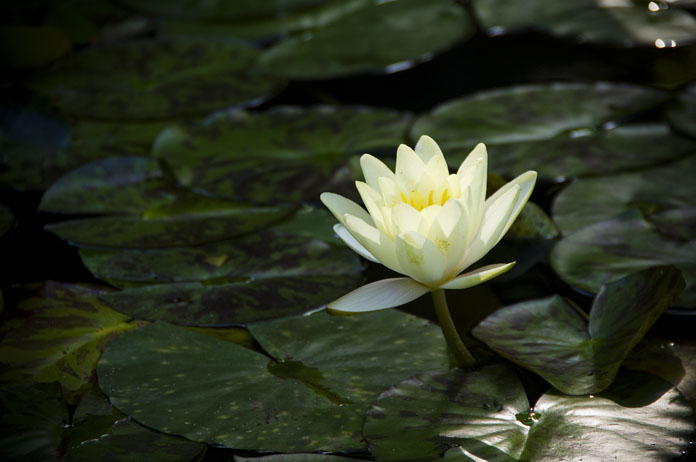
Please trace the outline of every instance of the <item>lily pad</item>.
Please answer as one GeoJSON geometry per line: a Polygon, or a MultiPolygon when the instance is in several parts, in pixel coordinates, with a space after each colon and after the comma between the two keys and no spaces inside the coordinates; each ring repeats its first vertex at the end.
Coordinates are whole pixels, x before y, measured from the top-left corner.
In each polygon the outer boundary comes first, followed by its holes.
{"type": "Polygon", "coordinates": [[[151,14],[195,20],[205,19],[223,21],[264,16],[281,16],[293,11],[315,6],[326,2],[328,0],[266,0],[262,2],[254,0],[236,0],[235,2],[217,1],[210,2],[206,1],[172,0],[164,3],[158,0],[120,0],[125,4],[132,8],[151,14]]]}
{"type": "Polygon", "coordinates": [[[670,133],[669,128],[662,124],[634,124],[615,126],[620,122],[666,101],[667,93],[650,88],[623,84],[597,83],[553,83],[512,87],[482,92],[442,104],[416,120],[411,129],[411,138],[416,139],[426,133],[438,141],[452,166],[458,166],[478,142],[486,143],[489,151],[489,169],[495,173],[512,176],[529,169],[537,170],[544,177],[603,175],[607,173],[651,165],[676,158],[696,148],[693,142],[670,133]]]}
{"type": "Polygon", "coordinates": [[[696,207],[696,185],[684,172],[696,171],[696,156],[693,155],[666,165],[644,170],[599,178],[581,179],[564,188],[556,197],[553,206],[553,219],[566,235],[594,223],[615,217],[629,209],[639,209],[648,215],[673,209],[696,207]]]}
{"type": "Polygon", "coordinates": [[[593,304],[588,320],[569,302],[557,296],[523,302],[501,309],[490,315],[474,328],[472,333],[497,353],[538,374],[563,393],[576,394],[597,393],[607,388],[614,379],[623,360],[667,307],[684,288],[684,282],[679,271],[672,267],[659,267],[632,274],[602,287],[593,304]]]}
{"type": "Polygon", "coordinates": [[[277,90],[282,83],[278,78],[255,75],[249,71],[259,52],[247,45],[227,40],[184,38],[171,38],[118,42],[88,49],[60,62],[52,71],[36,77],[28,84],[52,97],[57,105],[70,114],[85,117],[116,120],[170,118],[207,113],[214,109],[259,102],[277,90]]]}
{"type": "Polygon", "coordinates": [[[213,442],[234,448],[292,452],[327,450],[337,451],[361,447],[362,417],[370,401],[374,400],[381,390],[415,372],[449,367],[446,348],[439,329],[423,320],[392,310],[361,316],[333,317],[324,312],[253,324],[250,331],[272,358],[229,342],[163,323],[156,323],[137,330],[110,343],[99,364],[99,384],[116,407],[145,425],[164,432],[181,435],[195,441],[213,442]]]}
{"type": "Polygon", "coordinates": [[[10,231],[14,225],[15,221],[15,218],[11,210],[4,205],[0,204],[0,237],[2,237],[10,231]]]}
{"type": "Polygon", "coordinates": [[[626,372],[621,374],[612,387],[600,395],[573,397],[565,396],[555,391],[547,392],[530,408],[524,388],[512,370],[507,365],[494,365],[475,371],[430,372],[412,377],[384,392],[367,412],[364,433],[370,444],[372,453],[379,461],[390,462],[412,461],[433,462],[444,459],[459,462],[513,462],[520,461],[555,462],[562,458],[566,460],[632,460],[671,461],[687,448],[690,435],[694,428],[692,411],[681,395],[666,382],[648,374],[626,372]]]}
{"type": "Polygon", "coordinates": [[[696,84],[692,84],[684,89],[677,95],[675,103],[671,106],[667,112],[667,117],[671,125],[675,130],[688,136],[696,138],[696,84]]]}
{"type": "Polygon", "coordinates": [[[696,32],[696,20],[686,11],[671,3],[651,2],[650,8],[647,1],[616,1],[577,0],[570,2],[551,2],[540,0],[533,0],[522,3],[514,0],[473,0],[473,7],[484,26],[491,32],[496,33],[526,29],[539,29],[559,37],[571,37],[581,42],[608,43],[624,46],[645,46],[670,47],[673,40],[675,44],[693,43],[696,32]]]}
{"type": "Polygon", "coordinates": [[[35,68],[49,64],[72,50],[72,43],[63,30],[57,27],[45,26],[0,25],[0,40],[4,45],[0,50],[0,68],[13,70],[22,69],[22,70],[35,68]]]}
{"type": "Polygon", "coordinates": [[[356,458],[343,457],[325,454],[306,453],[304,454],[275,454],[262,457],[247,458],[247,457],[234,456],[234,462],[354,462],[356,458]]]}
{"type": "Polygon", "coordinates": [[[231,241],[225,241],[198,247],[148,250],[125,250],[121,251],[81,249],[81,256],[88,269],[97,277],[120,287],[133,287],[104,295],[104,300],[117,310],[139,319],[158,320],[187,324],[224,324],[248,322],[305,312],[327,303],[356,288],[362,276],[362,266],[358,257],[349,249],[330,245],[322,241],[284,234],[265,231],[231,241]]]}
{"type": "Polygon", "coordinates": [[[68,408],[63,398],[60,385],[54,383],[26,384],[16,385],[0,389],[0,443],[3,449],[3,460],[10,462],[34,460],[38,461],[58,459],[62,433],[69,422],[68,408]]]}
{"type": "MultiPolygon", "coordinates": [[[[647,221],[638,210],[632,210],[615,218],[599,222],[583,228],[564,238],[557,243],[550,256],[550,261],[554,270],[565,282],[583,290],[596,293],[602,284],[616,280],[630,273],[654,266],[665,265],[673,265],[680,269],[686,281],[686,289],[674,302],[677,307],[696,307],[696,240],[692,237],[686,240],[680,237],[670,236],[652,221],[647,221]]],[[[693,213],[685,217],[692,219],[686,223],[696,223],[693,213]]],[[[669,211],[673,216],[675,211],[669,211]]]]}
{"type": "Polygon", "coordinates": [[[181,184],[216,196],[256,202],[311,200],[331,186],[330,179],[339,165],[344,162],[349,154],[364,152],[371,149],[390,148],[404,141],[409,114],[391,110],[362,107],[342,107],[318,106],[307,108],[280,106],[264,113],[237,111],[220,114],[201,123],[169,127],[160,134],[153,150],[155,156],[166,161],[181,184]]]}
{"type": "Polygon", "coordinates": [[[323,26],[284,40],[263,52],[258,62],[260,71],[294,79],[320,79],[381,70],[394,71],[409,67],[473,36],[476,29],[473,21],[464,8],[449,0],[431,0],[427,2],[416,0],[399,0],[387,2],[376,1],[362,8],[341,16],[323,26]]]}
{"type": "Polygon", "coordinates": [[[59,381],[73,401],[81,391],[93,378],[93,372],[102,350],[107,342],[119,334],[134,328],[137,323],[130,322],[128,317],[112,310],[97,298],[103,291],[76,285],[47,282],[40,293],[23,301],[16,307],[14,316],[5,321],[0,332],[0,360],[3,367],[0,376],[0,381],[4,383],[59,381]]]}
{"type": "Polygon", "coordinates": [[[57,213],[108,215],[70,220],[47,225],[46,229],[79,246],[95,246],[129,248],[158,248],[195,245],[227,239],[263,228],[276,221],[280,220],[293,210],[289,207],[253,207],[221,199],[216,199],[194,193],[188,189],[176,187],[173,182],[160,168],[156,159],[133,157],[116,157],[99,160],[86,165],[62,177],[43,196],[39,210],[57,213]]]}

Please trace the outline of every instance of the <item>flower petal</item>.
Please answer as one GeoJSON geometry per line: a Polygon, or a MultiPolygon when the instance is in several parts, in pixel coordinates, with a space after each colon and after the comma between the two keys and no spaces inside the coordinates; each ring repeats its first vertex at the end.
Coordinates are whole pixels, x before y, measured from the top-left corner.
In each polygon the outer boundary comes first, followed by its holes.
{"type": "Polygon", "coordinates": [[[411,231],[418,231],[421,220],[421,216],[419,212],[410,205],[402,202],[395,204],[392,208],[392,228],[395,235],[411,231]]]}
{"type": "Polygon", "coordinates": [[[444,289],[464,289],[478,285],[506,272],[514,266],[515,262],[503,264],[494,264],[485,266],[478,269],[461,275],[441,285],[439,288],[444,289]]]}
{"type": "Polygon", "coordinates": [[[374,282],[361,287],[328,304],[328,309],[343,312],[363,312],[372,311],[390,308],[405,304],[415,299],[428,292],[430,289],[409,278],[393,278],[374,282]]]}
{"type": "Polygon", "coordinates": [[[379,178],[384,177],[393,181],[395,177],[393,172],[381,161],[375,157],[369,154],[364,154],[360,159],[361,168],[365,178],[365,182],[371,186],[374,190],[379,190],[379,178]]]}
{"type": "Polygon", "coordinates": [[[336,224],[333,228],[335,233],[339,236],[344,243],[354,251],[363,257],[373,262],[380,263],[368,250],[364,248],[350,232],[346,229],[344,225],[340,224],[336,224]]]}
{"type": "Polygon", "coordinates": [[[385,266],[395,271],[403,274],[396,257],[394,243],[389,236],[386,235],[373,226],[368,224],[363,220],[357,217],[347,214],[345,217],[345,227],[358,241],[361,245],[377,259],[381,263],[385,266]]]}
{"type": "Polygon", "coordinates": [[[409,192],[415,190],[424,170],[424,164],[418,155],[408,146],[401,144],[397,150],[396,171],[396,175],[397,183],[404,191],[409,192]]]}
{"type": "Polygon", "coordinates": [[[433,287],[442,280],[445,274],[446,264],[446,258],[435,244],[416,232],[409,232],[398,235],[395,239],[395,251],[399,266],[401,268],[400,272],[429,287],[433,287]]]}
{"type": "Polygon", "coordinates": [[[520,190],[519,195],[504,229],[502,235],[506,233],[517,217],[528,200],[534,188],[537,177],[537,172],[533,171],[528,171],[521,175],[520,175],[502,187],[504,188],[509,186],[507,185],[520,185],[520,190]]]}
{"type": "Polygon", "coordinates": [[[360,206],[351,200],[337,194],[328,192],[321,193],[320,199],[324,204],[341,223],[344,223],[344,215],[349,214],[359,218],[372,226],[373,221],[369,214],[360,206]]]}
{"type": "Polygon", "coordinates": [[[356,187],[374,223],[379,230],[386,233],[387,231],[385,226],[384,219],[380,206],[382,201],[381,195],[366,183],[359,181],[355,181],[356,187]]]}
{"type": "Polygon", "coordinates": [[[422,135],[419,139],[415,147],[415,151],[422,160],[424,164],[428,164],[431,160],[434,157],[442,159],[444,161],[444,156],[441,150],[436,142],[430,137],[426,135],[422,135]]]}

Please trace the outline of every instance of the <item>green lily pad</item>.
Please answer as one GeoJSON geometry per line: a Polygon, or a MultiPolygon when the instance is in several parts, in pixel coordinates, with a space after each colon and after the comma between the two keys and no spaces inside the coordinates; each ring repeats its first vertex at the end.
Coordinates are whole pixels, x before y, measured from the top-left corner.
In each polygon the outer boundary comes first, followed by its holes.
{"type": "Polygon", "coordinates": [[[416,0],[398,0],[389,2],[376,1],[364,7],[340,16],[323,26],[284,40],[263,52],[259,59],[259,70],[270,74],[297,79],[317,79],[335,77],[358,73],[383,70],[392,71],[408,67],[473,36],[476,29],[472,20],[464,8],[448,0],[431,0],[427,2],[416,0]]]}
{"type": "Polygon", "coordinates": [[[249,71],[259,53],[249,46],[231,41],[187,38],[171,38],[118,42],[88,49],[62,61],[50,72],[41,75],[28,82],[31,86],[51,96],[59,107],[72,115],[110,120],[171,118],[206,113],[214,109],[258,102],[277,90],[282,82],[276,78],[256,75],[249,71]]]}
{"type": "Polygon", "coordinates": [[[45,13],[43,17],[43,23],[62,28],[74,43],[83,44],[88,44],[104,37],[105,29],[127,19],[131,13],[123,7],[119,6],[108,0],[101,0],[97,2],[89,0],[63,0],[59,2],[47,2],[45,13]]]}
{"type": "Polygon", "coordinates": [[[68,408],[63,398],[60,385],[56,383],[42,383],[38,384],[21,384],[0,389],[0,443],[2,447],[3,460],[10,462],[35,460],[39,461],[58,460],[62,434],[69,421],[68,408]]]}
{"type": "Polygon", "coordinates": [[[115,406],[145,425],[164,432],[181,435],[195,441],[213,442],[234,448],[292,452],[327,450],[337,451],[362,447],[361,428],[363,415],[368,405],[382,390],[415,372],[449,367],[446,348],[439,329],[428,322],[393,310],[359,316],[334,317],[324,312],[253,324],[250,329],[260,345],[272,358],[229,342],[163,323],[156,323],[137,330],[110,343],[100,362],[98,372],[100,385],[115,406]]]}
{"type": "Polygon", "coordinates": [[[559,37],[571,37],[581,42],[608,43],[624,46],[643,46],[670,47],[673,40],[675,44],[693,43],[696,32],[696,20],[687,12],[669,3],[651,2],[650,9],[647,1],[603,2],[592,0],[576,0],[572,2],[551,2],[540,0],[533,0],[522,3],[514,0],[473,0],[473,7],[484,26],[491,32],[498,33],[523,29],[539,29],[559,37]]]}
{"type": "Polygon", "coordinates": [[[163,2],[156,0],[120,0],[125,4],[134,9],[151,14],[195,20],[205,19],[223,21],[264,16],[281,16],[290,12],[322,4],[328,0],[266,0],[262,2],[254,0],[238,0],[234,2],[216,1],[212,2],[206,1],[174,0],[163,2]]]}
{"type": "Polygon", "coordinates": [[[331,187],[331,178],[338,166],[345,161],[347,155],[372,149],[390,148],[404,141],[406,129],[410,116],[401,112],[363,107],[341,107],[319,106],[308,108],[282,106],[263,113],[238,111],[221,114],[201,124],[169,127],[160,134],[153,150],[155,156],[167,162],[180,184],[221,197],[260,202],[314,199],[321,193],[331,187]]]}
{"type": "Polygon", "coordinates": [[[119,334],[134,328],[137,323],[130,322],[128,317],[112,310],[97,298],[103,291],[76,285],[47,282],[40,293],[21,302],[14,310],[15,315],[4,322],[0,332],[0,360],[3,366],[0,381],[4,383],[59,381],[72,401],[81,391],[93,378],[93,372],[102,350],[107,342],[119,334]]]}
{"type": "Polygon", "coordinates": [[[357,287],[362,276],[362,264],[355,253],[344,247],[332,246],[322,241],[290,235],[266,231],[233,240],[195,247],[149,250],[99,250],[81,249],[81,257],[88,269],[97,277],[120,287],[133,287],[104,295],[104,300],[115,309],[139,319],[158,320],[187,324],[224,324],[248,322],[305,312],[332,301],[357,287]]]}
{"type": "Polygon", "coordinates": [[[673,209],[696,207],[696,185],[684,172],[696,171],[696,156],[690,156],[666,165],[644,170],[599,178],[581,179],[564,188],[555,198],[552,212],[554,220],[566,235],[581,228],[619,215],[629,209],[637,209],[649,215],[673,209]]]}
{"type": "Polygon", "coordinates": [[[672,267],[661,267],[646,270],[604,285],[595,300],[588,321],[572,304],[557,296],[523,302],[501,309],[490,315],[472,330],[473,335],[499,354],[538,374],[563,393],[576,394],[598,393],[608,387],[614,379],[623,360],[667,307],[684,288],[684,282],[679,271],[672,267]]]}
{"type": "MultiPolygon", "coordinates": [[[[673,265],[680,269],[686,281],[686,289],[674,302],[677,307],[696,307],[696,241],[693,236],[687,240],[667,234],[654,223],[646,220],[639,211],[633,210],[614,218],[599,222],[583,228],[564,238],[557,243],[550,256],[550,262],[555,272],[566,282],[580,289],[596,293],[602,284],[613,281],[633,272],[658,265],[673,265]]],[[[692,212],[691,223],[696,222],[692,212]]],[[[673,216],[675,211],[669,211],[673,216]]]]}
{"type": "Polygon", "coordinates": [[[671,126],[677,131],[691,137],[696,137],[696,84],[692,84],[681,91],[677,96],[675,103],[671,106],[667,112],[667,117],[671,126]]]}
{"type": "Polygon", "coordinates": [[[544,177],[602,175],[612,172],[648,166],[678,157],[696,149],[696,145],[692,141],[672,134],[664,124],[630,124],[616,127],[616,123],[666,101],[667,94],[654,89],[623,84],[598,83],[592,84],[570,83],[553,83],[519,86],[482,92],[442,104],[416,120],[411,129],[412,140],[426,133],[438,141],[451,165],[457,167],[478,142],[486,143],[489,153],[489,171],[513,177],[528,169],[535,169],[544,177]]]}
{"type": "Polygon", "coordinates": [[[324,454],[306,453],[304,454],[275,454],[262,457],[249,458],[234,455],[234,462],[316,462],[354,462],[356,458],[343,457],[324,454]]]}
{"type": "Polygon", "coordinates": [[[179,187],[161,170],[156,159],[133,157],[117,157],[99,160],[86,165],[62,177],[46,192],[39,207],[40,211],[76,214],[98,214],[107,216],[89,217],[50,224],[45,228],[77,246],[96,246],[126,248],[158,248],[195,245],[227,239],[263,228],[289,214],[293,208],[283,206],[275,207],[253,207],[221,199],[210,198],[179,187]]]}
{"type": "Polygon", "coordinates": [[[556,462],[561,458],[580,461],[636,460],[671,461],[687,448],[690,435],[694,429],[693,412],[680,394],[666,382],[650,374],[623,372],[612,387],[600,395],[571,397],[553,391],[543,394],[530,410],[524,388],[512,370],[507,365],[494,365],[475,371],[430,372],[412,377],[384,392],[367,412],[364,433],[370,444],[372,454],[382,462],[414,461],[433,462],[444,459],[459,462],[514,462],[519,461],[556,462]]]}

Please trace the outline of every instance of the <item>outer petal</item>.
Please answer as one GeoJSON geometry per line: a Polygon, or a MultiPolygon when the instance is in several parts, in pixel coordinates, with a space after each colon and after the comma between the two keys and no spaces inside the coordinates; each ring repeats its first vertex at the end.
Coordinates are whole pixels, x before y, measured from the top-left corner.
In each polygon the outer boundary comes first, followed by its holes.
{"type": "Polygon", "coordinates": [[[415,151],[419,156],[422,160],[425,165],[434,157],[440,157],[443,161],[445,160],[441,150],[436,142],[430,137],[426,135],[422,135],[419,139],[415,147],[415,151]]]}
{"type": "Polygon", "coordinates": [[[402,273],[429,287],[433,287],[442,280],[445,275],[447,261],[445,256],[434,243],[431,242],[423,236],[415,232],[409,232],[398,235],[395,240],[395,246],[396,256],[402,273]]]}
{"type": "Polygon", "coordinates": [[[474,149],[467,157],[460,167],[457,174],[460,184],[460,188],[462,196],[462,200],[472,220],[478,222],[484,209],[487,181],[487,152],[484,144],[479,144],[474,149]]]}
{"type": "Polygon", "coordinates": [[[355,184],[358,191],[374,223],[380,231],[388,233],[384,220],[380,205],[381,205],[382,199],[381,195],[366,183],[360,181],[356,181],[355,184]]]}
{"type": "Polygon", "coordinates": [[[444,289],[463,289],[475,286],[487,281],[504,273],[510,269],[515,265],[515,262],[504,264],[494,264],[485,266],[478,269],[461,275],[441,285],[439,288],[444,289]]]}
{"type": "Polygon", "coordinates": [[[364,220],[348,214],[345,220],[345,227],[367,251],[371,253],[378,261],[387,267],[397,272],[404,274],[399,265],[396,256],[394,242],[386,235],[371,225],[367,224],[364,220]]]}
{"type": "Polygon", "coordinates": [[[515,220],[528,200],[534,188],[537,177],[537,172],[533,171],[528,171],[521,175],[520,175],[505,185],[486,201],[486,207],[493,197],[497,195],[500,190],[511,188],[518,184],[520,188],[520,192],[511,214],[502,233],[503,236],[515,220]]]}
{"type": "Polygon", "coordinates": [[[419,297],[429,291],[430,289],[409,278],[393,278],[379,281],[363,286],[328,304],[328,309],[343,312],[363,312],[372,311],[390,308],[405,304],[419,297]]]}
{"type": "Polygon", "coordinates": [[[336,224],[333,228],[336,234],[341,238],[343,242],[347,245],[354,251],[363,257],[375,263],[379,263],[379,261],[366,249],[358,242],[352,234],[346,229],[344,225],[340,224],[336,224]]]}
{"type": "Polygon", "coordinates": [[[360,206],[351,200],[337,194],[328,192],[321,193],[320,199],[339,221],[344,224],[344,215],[349,214],[359,218],[369,224],[374,225],[373,221],[369,214],[360,206]]]}
{"type": "Polygon", "coordinates": [[[375,157],[369,154],[364,154],[360,160],[361,168],[365,178],[366,183],[370,185],[374,190],[379,190],[379,177],[385,177],[393,181],[395,177],[393,172],[381,161],[375,157]]]}

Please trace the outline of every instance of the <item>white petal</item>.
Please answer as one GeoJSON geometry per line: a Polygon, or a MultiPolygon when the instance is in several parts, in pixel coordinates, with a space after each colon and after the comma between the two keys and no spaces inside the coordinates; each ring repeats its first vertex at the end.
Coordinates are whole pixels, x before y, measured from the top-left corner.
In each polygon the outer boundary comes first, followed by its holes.
{"type": "Polygon", "coordinates": [[[387,267],[395,271],[404,274],[401,270],[396,257],[394,241],[388,236],[359,218],[351,215],[345,215],[345,225],[348,231],[357,239],[359,243],[381,263],[387,267]]]}
{"type": "Polygon", "coordinates": [[[503,187],[508,187],[508,185],[520,185],[520,190],[519,195],[504,229],[502,235],[506,233],[517,217],[528,200],[534,188],[537,176],[536,171],[528,171],[514,179],[503,187]]]}
{"type": "Polygon", "coordinates": [[[360,160],[361,167],[365,178],[366,183],[370,185],[373,189],[378,190],[380,186],[378,182],[380,177],[384,177],[389,179],[394,180],[394,173],[381,161],[375,157],[369,154],[364,154],[360,160]]]}
{"type": "Polygon", "coordinates": [[[381,195],[366,183],[359,181],[355,181],[356,187],[371,217],[373,222],[380,231],[387,232],[384,221],[380,205],[382,200],[381,195]]]}
{"type": "Polygon", "coordinates": [[[395,204],[392,208],[392,228],[395,235],[411,231],[418,231],[420,226],[421,216],[419,212],[410,205],[402,202],[395,204]]]}
{"type": "Polygon", "coordinates": [[[402,143],[397,150],[396,171],[396,176],[397,182],[402,189],[408,192],[414,190],[420,179],[424,170],[424,164],[420,158],[412,149],[402,143]]]}
{"type": "Polygon", "coordinates": [[[341,238],[343,242],[347,245],[354,251],[363,257],[367,259],[376,263],[380,262],[366,249],[365,249],[345,227],[344,225],[340,224],[336,224],[333,228],[335,233],[341,238]]]}
{"type": "Polygon", "coordinates": [[[373,224],[372,218],[370,216],[365,210],[356,203],[351,200],[337,194],[325,192],[321,194],[320,199],[324,204],[341,223],[344,223],[344,215],[349,214],[357,217],[371,225],[373,224]]]}
{"type": "Polygon", "coordinates": [[[460,183],[461,197],[470,216],[473,221],[480,221],[484,209],[487,181],[487,158],[485,155],[485,146],[483,149],[483,157],[479,157],[474,161],[468,162],[476,150],[464,161],[458,175],[460,183]]]}
{"type": "Polygon", "coordinates": [[[407,303],[415,299],[428,292],[428,288],[409,278],[394,278],[379,281],[363,286],[328,304],[328,309],[343,312],[364,312],[385,309],[399,306],[407,303]]]}
{"type": "Polygon", "coordinates": [[[446,267],[446,258],[436,245],[428,240],[423,236],[415,232],[409,232],[398,235],[395,240],[395,246],[396,256],[402,273],[429,287],[432,287],[444,278],[446,267]]]}
{"type": "Polygon", "coordinates": [[[470,170],[482,159],[487,171],[487,151],[486,147],[483,143],[479,143],[469,154],[459,167],[457,174],[459,176],[463,175],[466,171],[470,170]]]}
{"type": "Polygon", "coordinates": [[[394,203],[402,201],[395,180],[384,177],[380,177],[378,180],[378,190],[382,197],[382,201],[384,205],[391,207],[394,203]]]}
{"type": "Polygon", "coordinates": [[[485,266],[478,269],[461,275],[445,283],[440,286],[441,289],[464,289],[478,285],[502,274],[510,269],[514,266],[515,262],[504,264],[494,264],[485,266]]]}
{"type": "Polygon", "coordinates": [[[433,157],[442,159],[444,161],[444,156],[441,151],[437,143],[430,137],[426,135],[424,135],[419,138],[415,148],[415,151],[419,156],[422,160],[424,164],[428,164],[433,157]]]}

